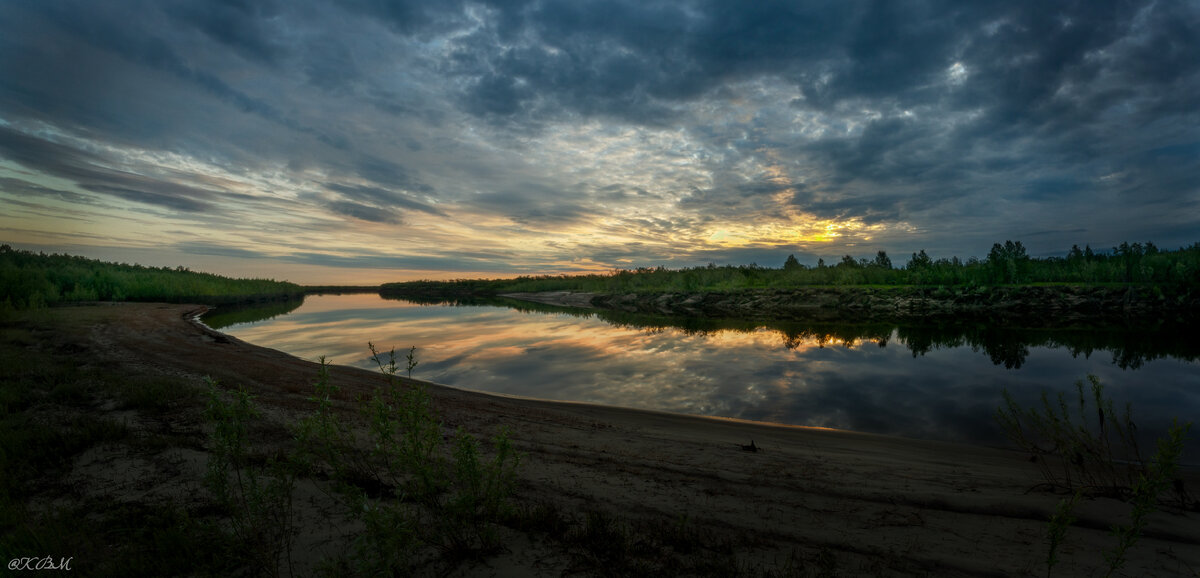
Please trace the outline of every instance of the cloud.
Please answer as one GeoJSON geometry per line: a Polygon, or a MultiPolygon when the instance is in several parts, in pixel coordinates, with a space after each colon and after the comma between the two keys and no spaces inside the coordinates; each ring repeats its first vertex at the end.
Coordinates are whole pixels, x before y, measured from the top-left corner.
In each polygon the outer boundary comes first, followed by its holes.
{"type": "Polygon", "coordinates": [[[397,224],[401,222],[398,216],[386,210],[382,210],[377,207],[346,201],[334,201],[328,203],[326,206],[335,212],[342,215],[369,222],[397,224]]]}
{"type": "Polygon", "coordinates": [[[153,205],[184,212],[198,212],[211,208],[210,201],[215,195],[212,191],[172,182],[164,181],[106,166],[110,161],[95,154],[24,134],[11,128],[0,127],[0,157],[17,162],[50,175],[74,181],[82,189],[131,201],[153,205]]]}
{"type": "Polygon", "coordinates": [[[412,210],[443,217],[449,216],[445,212],[434,206],[413,199],[403,193],[376,187],[357,185],[345,185],[332,183],[326,184],[326,188],[338,194],[345,201],[335,201],[330,205],[352,205],[365,208],[380,213],[390,213],[397,209],[403,209],[412,210]]]}
{"type": "Polygon", "coordinates": [[[172,245],[173,248],[184,254],[205,255],[261,260],[266,259],[271,259],[272,255],[244,248],[203,242],[179,242],[172,245]]]}
{"type": "Polygon", "coordinates": [[[62,201],[74,204],[95,204],[95,200],[88,196],[74,192],[44,186],[13,178],[0,178],[0,191],[23,198],[32,198],[37,197],[62,201]]]}
{"type": "Polygon", "coordinates": [[[0,167],[5,190],[49,198],[45,176],[74,182],[73,195],[153,206],[211,229],[240,228],[261,217],[260,241],[318,252],[338,230],[358,246],[401,246],[414,254],[447,242],[513,247],[499,266],[551,267],[590,255],[599,265],[650,264],[729,250],[711,237],[714,220],[752,231],[753,252],[729,256],[768,262],[766,251],[796,246],[795,237],[815,220],[862,225],[828,246],[837,251],[867,246],[903,254],[925,247],[968,256],[1027,231],[1064,231],[1039,237],[1037,251],[1063,250],[1076,242],[1109,245],[1132,237],[1178,246],[1200,237],[1200,188],[1200,123],[1194,97],[1200,89],[1200,6],[1194,2],[1108,1],[1050,7],[1034,3],[965,4],[943,0],[818,2],[480,0],[444,2],[351,0],[279,2],[0,2],[0,153],[33,175],[0,167]],[[365,221],[403,227],[355,227],[365,221]]]}
{"type": "Polygon", "coordinates": [[[277,40],[277,36],[269,23],[278,16],[280,8],[274,0],[249,2],[244,0],[192,0],[170,4],[164,7],[165,12],[177,20],[183,28],[195,28],[211,39],[250,59],[276,65],[283,56],[285,49],[277,40]]]}

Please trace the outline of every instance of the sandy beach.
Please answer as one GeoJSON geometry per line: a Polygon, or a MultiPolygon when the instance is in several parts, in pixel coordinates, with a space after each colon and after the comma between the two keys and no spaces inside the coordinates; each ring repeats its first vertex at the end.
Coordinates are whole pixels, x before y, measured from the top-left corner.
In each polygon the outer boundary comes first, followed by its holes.
{"type": "MultiPolygon", "coordinates": [[[[483,437],[507,427],[523,458],[516,497],[523,504],[549,505],[563,512],[603,512],[631,526],[684,524],[713,543],[728,544],[746,569],[787,568],[796,575],[1045,576],[1047,519],[1062,496],[1031,490],[1041,481],[1037,468],[1020,452],[967,445],[627,409],[496,396],[429,384],[435,407],[448,431],[461,427],[483,437]]],[[[202,306],[123,304],[58,309],[52,314],[69,317],[70,334],[54,334],[51,346],[75,348],[93,361],[135,375],[164,376],[198,385],[208,375],[229,387],[241,385],[253,392],[271,427],[263,427],[269,445],[284,449],[290,441],[288,426],[307,410],[318,365],[218,333],[194,321],[202,306]]],[[[89,451],[75,463],[70,475],[75,488],[115,500],[200,500],[195,491],[206,457],[204,425],[196,412],[181,411],[176,424],[147,423],[133,411],[120,416],[138,427],[169,428],[198,438],[193,446],[162,448],[152,455],[129,451],[89,451]]],[[[1200,511],[1164,505],[1151,519],[1143,537],[1130,552],[1121,576],[1196,576],[1200,570],[1200,511]]],[[[504,527],[505,550],[454,568],[453,575],[508,576],[608,575],[544,536],[504,527]]],[[[1081,502],[1053,573],[1058,576],[1104,575],[1104,551],[1115,544],[1109,526],[1128,522],[1128,504],[1098,497],[1081,502]]],[[[334,554],[350,528],[337,524],[312,487],[300,485],[296,569],[311,570],[322,557],[334,554]]],[[[377,373],[337,365],[330,370],[345,409],[383,382],[377,373]]],[[[1200,479],[1194,471],[1185,473],[1185,484],[1195,495],[1200,479]]]]}

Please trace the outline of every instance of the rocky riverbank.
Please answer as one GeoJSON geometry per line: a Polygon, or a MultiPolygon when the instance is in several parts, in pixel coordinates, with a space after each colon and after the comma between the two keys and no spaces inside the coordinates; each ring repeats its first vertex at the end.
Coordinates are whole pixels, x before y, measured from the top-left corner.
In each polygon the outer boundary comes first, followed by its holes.
{"type": "Polygon", "coordinates": [[[814,287],[726,292],[685,292],[606,294],[555,292],[505,295],[514,298],[552,304],[668,315],[809,320],[871,321],[878,320],[901,321],[937,318],[1024,319],[1056,324],[1078,322],[1114,321],[1147,317],[1177,321],[1195,318],[1200,311],[1200,296],[1189,291],[1167,290],[1151,286],[1088,286],[1054,285],[1050,286],[902,287],[814,287]]]}

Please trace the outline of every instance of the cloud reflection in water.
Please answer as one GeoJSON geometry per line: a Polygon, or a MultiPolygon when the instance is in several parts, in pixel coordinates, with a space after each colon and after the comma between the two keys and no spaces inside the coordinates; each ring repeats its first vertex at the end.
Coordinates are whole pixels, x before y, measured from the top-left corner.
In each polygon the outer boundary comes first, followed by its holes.
{"type": "Polygon", "coordinates": [[[296,311],[261,322],[235,325],[222,329],[244,340],[313,360],[323,355],[336,364],[373,368],[366,343],[403,352],[415,344],[419,363],[415,377],[468,389],[507,394],[917,437],[991,443],[1000,441],[991,417],[1006,387],[1021,403],[1034,403],[1043,388],[1061,392],[1088,373],[1098,374],[1118,404],[1132,402],[1138,422],[1152,436],[1155,424],[1200,413],[1200,372],[1191,349],[1162,353],[1114,349],[1111,356],[1094,334],[1024,335],[1008,328],[969,328],[947,334],[924,328],[869,327],[825,329],[782,324],[774,328],[734,322],[733,329],[686,319],[687,329],[665,323],[613,321],[577,312],[533,312],[493,306],[420,305],[371,295],[311,296],[296,311]]]}

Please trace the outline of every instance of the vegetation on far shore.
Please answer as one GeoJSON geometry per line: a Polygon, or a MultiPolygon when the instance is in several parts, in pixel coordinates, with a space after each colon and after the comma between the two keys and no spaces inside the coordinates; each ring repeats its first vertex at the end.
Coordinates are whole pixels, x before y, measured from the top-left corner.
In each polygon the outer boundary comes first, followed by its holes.
{"type": "Polygon", "coordinates": [[[304,288],[294,283],[263,279],[234,279],[211,274],[194,272],[182,267],[162,268],[110,263],[71,255],[35,253],[1,245],[0,250],[0,309],[36,309],[56,304],[93,301],[198,302],[211,305],[255,301],[282,300],[304,296],[304,288]]]}
{"type": "Polygon", "coordinates": [[[1123,243],[1109,251],[1095,251],[1090,247],[1072,247],[1065,257],[1031,258],[1020,241],[994,244],[986,259],[970,258],[931,259],[923,250],[914,254],[905,265],[896,267],[886,252],[880,250],[873,259],[855,259],[848,255],[832,266],[820,260],[816,266],[806,266],[790,255],[780,269],[758,265],[726,266],[709,265],[704,267],[673,269],[661,267],[613,271],[605,274],[524,276],[512,279],[489,280],[469,279],[446,281],[420,281],[383,284],[382,294],[432,294],[487,295],[524,292],[566,291],[606,293],[713,292],[753,289],[782,289],[806,286],[973,286],[1028,284],[1151,284],[1159,286],[1200,286],[1200,243],[1174,250],[1160,249],[1152,243],[1123,243]]]}

